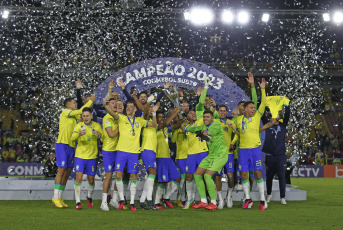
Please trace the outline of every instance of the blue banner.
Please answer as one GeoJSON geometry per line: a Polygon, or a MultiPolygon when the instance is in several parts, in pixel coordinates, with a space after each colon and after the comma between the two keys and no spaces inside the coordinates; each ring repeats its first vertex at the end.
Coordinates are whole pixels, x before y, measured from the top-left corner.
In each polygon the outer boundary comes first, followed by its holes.
{"type": "Polygon", "coordinates": [[[117,86],[112,90],[119,92],[121,98],[124,98],[122,91],[118,84],[118,79],[122,78],[125,83],[126,81],[126,88],[136,87],[137,93],[152,88],[163,86],[163,83],[170,82],[174,85],[196,91],[198,87],[204,87],[204,80],[207,75],[210,79],[210,86],[207,94],[211,95],[216,100],[216,104],[226,104],[229,109],[229,115],[241,100],[250,100],[244,92],[237,84],[224,74],[208,65],[187,59],[179,58],[157,58],[144,61],[130,65],[120,70],[112,75],[99,85],[95,92],[97,99],[98,97],[97,103],[102,103],[102,99],[106,96],[108,89],[108,85],[113,79],[117,86]]]}

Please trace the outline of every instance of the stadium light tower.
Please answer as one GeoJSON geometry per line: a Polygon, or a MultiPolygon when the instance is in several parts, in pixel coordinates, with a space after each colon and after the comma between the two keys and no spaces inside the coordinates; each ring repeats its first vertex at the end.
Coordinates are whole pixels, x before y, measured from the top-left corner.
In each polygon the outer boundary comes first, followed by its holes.
{"type": "Polygon", "coordinates": [[[185,20],[189,20],[195,25],[207,25],[211,24],[214,20],[214,15],[213,11],[209,8],[201,7],[197,7],[192,9],[191,9],[189,13],[187,12],[184,14],[185,20]]]}
{"type": "Polygon", "coordinates": [[[324,13],[323,15],[323,19],[325,22],[330,21],[330,14],[328,13],[324,13]]]}
{"type": "Polygon", "coordinates": [[[9,16],[9,11],[7,10],[3,10],[2,14],[2,18],[7,19],[9,16]]]}
{"type": "Polygon", "coordinates": [[[250,16],[248,12],[244,10],[243,10],[239,12],[238,15],[237,19],[239,24],[247,24],[249,22],[250,18],[250,16]]]}
{"type": "Polygon", "coordinates": [[[264,13],[262,16],[262,21],[264,22],[268,22],[270,17],[271,16],[267,13],[264,13]]]}
{"type": "Polygon", "coordinates": [[[339,24],[343,23],[343,13],[340,11],[336,11],[333,16],[333,21],[334,23],[339,24]]]}
{"type": "Polygon", "coordinates": [[[224,10],[221,15],[221,20],[226,24],[231,24],[234,20],[234,14],[229,10],[224,10]]]}

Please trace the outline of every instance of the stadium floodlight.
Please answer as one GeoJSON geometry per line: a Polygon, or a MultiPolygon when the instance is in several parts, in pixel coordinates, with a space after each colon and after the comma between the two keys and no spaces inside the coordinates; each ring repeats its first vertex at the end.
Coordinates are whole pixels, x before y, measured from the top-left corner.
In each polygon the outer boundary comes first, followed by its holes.
{"type": "Polygon", "coordinates": [[[270,17],[271,16],[267,13],[264,13],[262,16],[262,21],[264,22],[268,22],[270,17]]]}
{"type": "Polygon", "coordinates": [[[2,13],[2,18],[7,19],[9,16],[9,11],[8,10],[4,10],[2,13]]]}
{"type": "Polygon", "coordinates": [[[325,22],[330,21],[330,17],[329,13],[324,13],[323,15],[323,19],[325,22]]]}
{"type": "Polygon", "coordinates": [[[237,16],[238,23],[243,24],[245,24],[249,22],[250,16],[248,12],[243,10],[238,13],[238,18],[237,16]]]}
{"type": "Polygon", "coordinates": [[[343,13],[340,11],[338,11],[334,13],[333,16],[333,22],[339,24],[343,22],[343,13]]]}
{"type": "Polygon", "coordinates": [[[224,10],[222,13],[221,18],[224,23],[229,24],[233,22],[234,20],[234,14],[229,10],[224,10]]]}
{"type": "Polygon", "coordinates": [[[209,8],[202,7],[199,7],[191,9],[190,14],[190,21],[195,25],[207,25],[211,24],[214,20],[214,15],[213,11],[209,8]]]}
{"type": "Polygon", "coordinates": [[[184,15],[185,20],[187,20],[187,21],[191,19],[191,15],[187,10],[186,12],[185,10],[184,15]]]}

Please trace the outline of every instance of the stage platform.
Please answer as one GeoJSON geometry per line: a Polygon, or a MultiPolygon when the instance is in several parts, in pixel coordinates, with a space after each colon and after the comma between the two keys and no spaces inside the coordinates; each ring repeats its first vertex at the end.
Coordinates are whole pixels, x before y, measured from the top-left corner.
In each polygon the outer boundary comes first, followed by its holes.
{"type": "MultiPolygon", "coordinates": [[[[51,200],[52,196],[53,196],[54,180],[28,180],[9,178],[0,178],[0,200],[51,200]]],[[[286,200],[288,201],[307,200],[307,191],[301,190],[295,188],[287,187],[286,190],[286,200]]],[[[68,200],[75,200],[74,189],[74,180],[69,180],[63,195],[63,199],[68,200]]],[[[94,200],[101,200],[102,194],[102,181],[98,179],[95,183],[95,189],[93,197],[94,200]]],[[[278,180],[274,180],[273,184],[272,201],[279,201],[280,197],[278,180]]],[[[87,193],[88,185],[87,181],[83,181],[81,188],[81,199],[85,201],[87,193]]],[[[233,201],[240,201],[243,197],[243,191],[235,189],[233,193],[233,201]]],[[[142,191],[144,183],[144,179],[137,182],[137,187],[136,200],[138,200],[142,191]]],[[[256,182],[254,185],[251,194],[253,200],[259,200],[259,194],[256,188],[256,182]]],[[[227,188],[227,183],[223,181],[223,197],[226,196],[227,188]]],[[[176,192],[171,196],[171,200],[176,200],[176,192]]],[[[129,189],[126,193],[126,197],[130,197],[129,189]]],[[[196,194],[196,200],[200,200],[199,194],[196,194]]]]}

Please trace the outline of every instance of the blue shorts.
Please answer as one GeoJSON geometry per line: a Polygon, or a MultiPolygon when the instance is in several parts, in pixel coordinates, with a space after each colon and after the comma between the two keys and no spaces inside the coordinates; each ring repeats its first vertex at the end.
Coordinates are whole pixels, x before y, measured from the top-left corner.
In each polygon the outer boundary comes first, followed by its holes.
{"type": "MultiPolygon", "coordinates": [[[[235,177],[240,179],[241,177],[240,173],[238,169],[238,161],[236,158],[234,161],[235,169],[234,173],[235,177]]],[[[254,178],[254,171],[250,169],[249,172],[249,176],[254,178]]]]}
{"type": "Polygon", "coordinates": [[[110,173],[114,172],[115,164],[116,157],[117,153],[116,151],[108,151],[102,150],[103,159],[104,169],[106,173],[110,173]]]}
{"type": "Polygon", "coordinates": [[[75,153],[75,148],[72,147],[66,144],[60,143],[56,143],[55,147],[56,159],[56,163],[59,168],[73,168],[73,164],[75,153]]]}
{"type": "Polygon", "coordinates": [[[256,171],[261,171],[262,169],[262,162],[260,146],[255,148],[249,149],[240,149],[239,152],[238,163],[239,171],[241,172],[256,171]]]}
{"type": "Polygon", "coordinates": [[[186,162],[186,167],[185,169],[186,173],[190,174],[194,174],[197,168],[203,159],[208,156],[208,152],[201,152],[196,154],[188,155],[186,162]]]}
{"type": "Polygon", "coordinates": [[[157,158],[157,177],[160,183],[161,182],[168,182],[173,181],[180,177],[180,175],[174,162],[171,158],[157,158]]]}
{"type": "Polygon", "coordinates": [[[232,154],[228,154],[228,159],[227,163],[224,166],[220,173],[216,173],[216,175],[221,175],[229,173],[234,173],[234,168],[235,170],[234,164],[235,166],[234,161],[234,155],[232,154]]]}
{"type": "Polygon", "coordinates": [[[177,159],[176,161],[176,165],[178,170],[180,174],[185,174],[186,172],[186,165],[187,159],[177,159]]]}
{"type": "Polygon", "coordinates": [[[155,168],[155,169],[157,168],[156,161],[156,153],[154,151],[150,150],[145,150],[141,152],[141,157],[143,161],[146,171],[147,173],[149,168],[155,168]]]}
{"type": "Polygon", "coordinates": [[[95,176],[97,169],[96,171],[97,160],[95,159],[83,159],[75,157],[75,168],[74,166],[75,172],[81,172],[88,175],[89,176],[95,176]]]}
{"type": "Polygon", "coordinates": [[[130,153],[121,151],[117,151],[116,162],[116,166],[115,171],[123,172],[126,165],[127,165],[127,173],[131,173],[136,174],[138,173],[138,164],[139,166],[138,154],[136,153],[130,153]]]}

